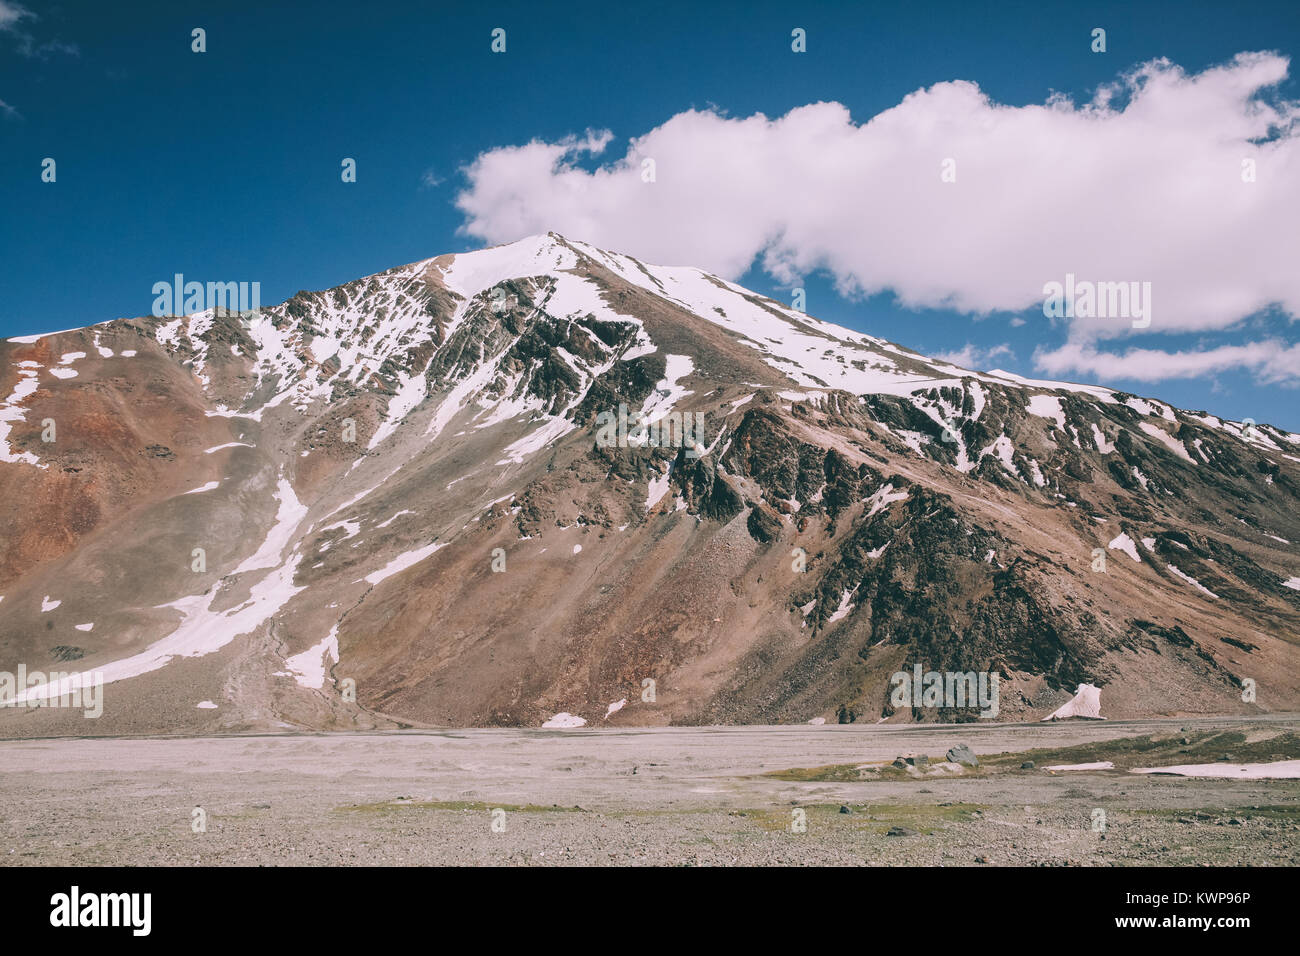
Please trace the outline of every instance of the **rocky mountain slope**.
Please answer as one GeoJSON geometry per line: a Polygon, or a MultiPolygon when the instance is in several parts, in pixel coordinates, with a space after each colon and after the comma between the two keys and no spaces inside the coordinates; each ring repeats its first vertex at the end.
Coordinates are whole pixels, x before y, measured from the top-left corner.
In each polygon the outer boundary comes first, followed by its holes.
{"type": "Polygon", "coordinates": [[[898,670],[991,671],[1000,675],[1000,720],[1049,715],[1084,681],[1100,686],[1106,717],[1300,710],[1300,516],[1300,436],[1098,388],[968,371],[809,317],[696,269],[656,267],[552,234],[403,267],[243,316],[211,310],[181,317],[127,319],[0,344],[0,671],[102,671],[103,715],[92,724],[64,707],[0,707],[0,734],[190,732],[248,728],[473,725],[619,724],[976,719],[976,710],[894,708],[888,678],[898,670]],[[702,432],[666,445],[607,442],[620,406],[656,421],[698,412],[702,432]]]}

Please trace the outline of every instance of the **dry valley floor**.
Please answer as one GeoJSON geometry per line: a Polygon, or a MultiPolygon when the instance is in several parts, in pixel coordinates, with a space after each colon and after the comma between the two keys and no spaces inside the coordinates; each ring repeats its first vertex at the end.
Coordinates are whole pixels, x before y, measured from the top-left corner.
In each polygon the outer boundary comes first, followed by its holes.
{"type": "Polygon", "coordinates": [[[1297,760],[1300,716],[1016,725],[715,727],[561,731],[475,730],[257,736],[39,739],[0,741],[0,860],[9,865],[195,864],[800,865],[1300,865],[1300,780],[1205,779],[1129,773],[1135,766],[1297,760]],[[964,742],[978,755],[980,766],[955,772],[944,754],[964,742]],[[1051,765],[1106,762],[1115,770],[1051,771],[1051,765]],[[924,770],[892,765],[903,754],[929,757],[924,770]]]}

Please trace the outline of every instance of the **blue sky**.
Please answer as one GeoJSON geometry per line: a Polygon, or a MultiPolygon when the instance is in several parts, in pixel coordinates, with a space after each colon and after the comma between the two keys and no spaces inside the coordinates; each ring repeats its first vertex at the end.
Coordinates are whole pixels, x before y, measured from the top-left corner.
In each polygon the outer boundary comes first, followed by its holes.
{"type": "MultiPolygon", "coordinates": [[[[265,304],[428,256],[483,246],[484,231],[470,235],[456,197],[471,186],[464,168],[489,151],[608,129],[614,136],[602,156],[572,156],[574,168],[589,171],[623,157],[629,136],[641,136],[690,109],[775,117],[823,100],[843,104],[858,125],[932,84],[968,79],[997,105],[1042,104],[1055,91],[1080,102],[1139,64],[1164,56],[1193,75],[1246,51],[1300,52],[1300,8],[1293,2],[1241,5],[1190,3],[1001,4],[994,13],[970,3],[792,4],[428,3],[41,3],[0,2],[0,337],[61,329],[150,311],[153,284],[180,272],[191,278],[260,281],[265,304]],[[507,53],[495,56],[489,49],[492,28],[507,29],[507,53]],[[790,53],[790,29],[807,29],[808,53],[790,53]],[[340,182],[342,158],[357,159],[357,183],[340,182]],[[191,53],[191,29],[206,29],[207,53],[191,53]],[[1090,51],[1090,30],[1107,30],[1107,52],[1090,51]],[[57,160],[57,182],[40,182],[44,157],[57,160]]],[[[984,364],[1042,378],[1034,352],[1059,348],[1071,331],[1044,318],[1040,307],[976,311],[900,305],[890,288],[867,295],[837,294],[834,271],[813,267],[800,277],[811,313],[933,354],[971,349],[984,364]]],[[[1226,364],[1205,376],[1143,381],[1072,371],[1053,377],[1097,381],[1198,409],[1300,429],[1294,380],[1261,385],[1258,367],[1226,364]]],[[[1193,328],[1169,328],[1156,339],[1102,343],[1113,351],[1139,346],[1180,353],[1264,341],[1293,345],[1298,340],[1287,309],[1271,308],[1193,328]]],[[[737,281],[787,301],[792,283],[755,263],[737,281]]],[[[1045,240],[1070,226],[1048,198],[1034,213],[1045,240]]],[[[1294,69],[1269,95],[1300,100],[1294,69]]],[[[898,225],[887,218],[863,221],[862,230],[888,234],[898,225]]],[[[911,236],[917,260],[927,256],[927,242],[911,236]]]]}

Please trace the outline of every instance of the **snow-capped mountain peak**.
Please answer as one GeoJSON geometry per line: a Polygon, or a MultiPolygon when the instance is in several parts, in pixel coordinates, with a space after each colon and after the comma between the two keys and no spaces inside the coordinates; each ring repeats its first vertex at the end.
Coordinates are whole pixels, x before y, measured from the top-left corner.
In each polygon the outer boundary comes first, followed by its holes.
{"type": "Polygon", "coordinates": [[[1300,436],[1106,389],[967,370],[814,318],[693,267],[655,265],[551,233],[488,249],[427,259],[256,311],[129,319],[0,343],[0,477],[10,531],[0,552],[0,665],[74,655],[155,716],[121,725],[169,730],[177,693],[215,702],[234,681],[242,691],[228,707],[183,709],[188,721],[227,726],[376,726],[391,721],[540,724],[559,712],[594,719],[625,698],[612,722],[912,718],[888,706],[887,675],[903,663],[1003,674],[1003,717],[1050,714],[1083,682],[1105,687],[1112,715],[1241,708],[1239,679],[1251,675],[1280,707],[1300,701],[1300,677],[1285,637],[1299,622],[1300,436]],[[646,679],[661,689],[653,704],[640,696],[646,679]]]}

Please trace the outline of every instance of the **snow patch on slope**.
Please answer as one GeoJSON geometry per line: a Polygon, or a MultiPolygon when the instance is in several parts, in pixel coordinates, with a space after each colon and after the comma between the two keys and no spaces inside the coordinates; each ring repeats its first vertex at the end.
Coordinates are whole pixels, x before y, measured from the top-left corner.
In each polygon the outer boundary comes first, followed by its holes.
{"type": "Polygon", "coordinates": [[[1040,417],[1052,419],[1060,429],[1065,430],[1065,416],[1060,397],[1048,395],[1035,395],[1030,398],[1027,407],[1027,413],[1040,417]]]}
{"type": "Polygon", "coordinates": [[[324,687],[329,664],[326,661],[339,662],[338,641],[338,623],[335,623],[328,635],[315,645],[302,653],[285,659],[285,664],[294,675],[296,680],[301,686],[314,689],[320,689],[324,687]]]}
{"type": "Polygon", "coordinates": [[[1141,563],[1141,559],[1137,550],[1134,540],[1126,533],[1122,533],[1109,542],[1108,549],[1121,550],[1132,558],[1133,561],[1141,563]]]}
{"type": "Polygon", "coordinates": [[[1075,696],[1043,720],[1063,719],[1077,717],[1095,719],[1102,719],[1100,712],[1100,688],[1088,683],[1080,683],[1077,688],[1075,696]]]}
{"type": "Polygon", "coordinates": [[[26,410],[20,404],[38,388],[37,373],[37,362],[22,362],[17,369],[18,378],[13,391],[0,405],[0,462],[29,464],[46,470],[49,466],[40,462],[36,455],[26,451],[15,453],[8,444],[8,437],[15,422],[25,421],[26,410]]]}
{"type": "Polygon", "coordinates": [[[406,553],[395,558],[378,571],[366,576],[364,580],[373,585],[377,585],[384,580],[422,561],[446,544],[432,543],[425,546],[406,553]]]}
{"type": "Polygon", "coordinates": [[[1219,596],[1202,585],[1198,580],[1182,571],[1172,564],[1167,564],[1167,569],[1171,572],[1209,597],[1217,599],[1219,596]]]}

